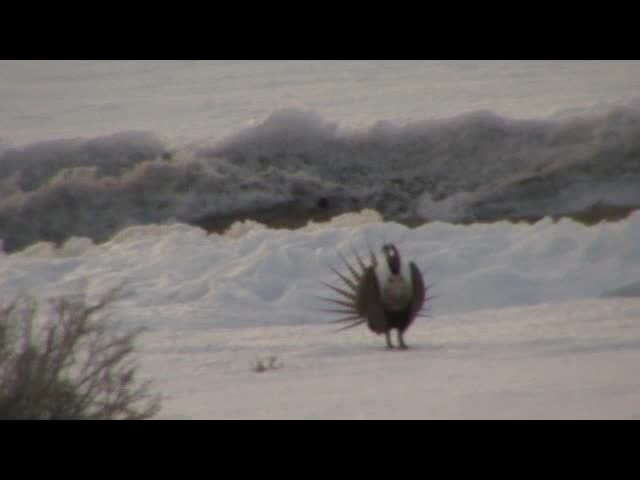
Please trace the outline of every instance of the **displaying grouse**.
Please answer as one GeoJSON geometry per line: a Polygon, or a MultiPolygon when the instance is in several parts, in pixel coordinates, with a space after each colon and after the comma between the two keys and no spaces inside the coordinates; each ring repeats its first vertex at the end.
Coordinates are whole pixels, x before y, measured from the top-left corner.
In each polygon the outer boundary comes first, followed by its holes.
{"type": "Polygon", "coordinates": [[[370,265],[366,265],[356,252],[356,258],[359,266],[359,270],[341,255],[341,259],[350,273],[345,275],[333,268],[332,269],[345,284],[346,289],[325,283],[325,285],[340,295],[340,298],[323,298],[342,308],[330,312],[345,314],[346,316],[331,323],[353,322],[340,330],[356,327],[366,322],[370,330],[377,334],[385,334],[387,347],[394,348],[390,335],[391,330],[397,330],[398,346],[402,349],[408,348],[402,336],[425,305],[427,288],[424,283],[423,275],[414,262],[404,262],[394,244],[385,244],[382,248],[383,258],[380,262],[370,250],[370,265]]]}

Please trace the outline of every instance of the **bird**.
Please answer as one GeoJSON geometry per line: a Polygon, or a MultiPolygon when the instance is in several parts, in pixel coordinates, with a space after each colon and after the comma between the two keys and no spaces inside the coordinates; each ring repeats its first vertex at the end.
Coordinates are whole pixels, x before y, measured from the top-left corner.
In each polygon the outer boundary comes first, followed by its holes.
{"type": "Polygon", "coordinates": [[[347,315],[330,323],[352,323],[339,330],[346,330],[366,323],[369,329],[377,335],[385,334],[387,349],[395,348],[391,340],[391,331],[396,329],[398,348],[407,349],[403,336],[416,317],[419,316],[429,297],[422,273],[415,263],[404,261],[395,245],[391,243],[386,243],[381,247],[382,257],[380,262],[369,248],[370,264],[366,264],[355,251],[358,268],[352,264],[340,253],[340,258],[349,273],[342,273],[335,268],[329,267],[347,287],[341,287],[324,282],[323,284],[339,295],[339,298],[320,297],[341,308],[325,311],[347,315]]]}

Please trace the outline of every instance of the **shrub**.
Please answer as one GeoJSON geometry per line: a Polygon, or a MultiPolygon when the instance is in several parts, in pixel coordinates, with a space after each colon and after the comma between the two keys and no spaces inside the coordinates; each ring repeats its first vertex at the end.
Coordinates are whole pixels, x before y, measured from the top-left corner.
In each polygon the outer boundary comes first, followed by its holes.
{"type": "Polygon", "coordinates": [[[88,305],[84,297],[62,297],[49,300],[47,311],[42,311],[34,298],[22,297],[5,307],[0,307],[0,419],[146,419],[156,414],[160,407],[160,397],[150,394],[150,381],[138,382],[136,375],[138,367],[132,356],[134,352],[134,342],[142,330],[122,331],[107,321],[105,308],[120,296],[120,289],[109,292],[92,305],[88,305]]]}

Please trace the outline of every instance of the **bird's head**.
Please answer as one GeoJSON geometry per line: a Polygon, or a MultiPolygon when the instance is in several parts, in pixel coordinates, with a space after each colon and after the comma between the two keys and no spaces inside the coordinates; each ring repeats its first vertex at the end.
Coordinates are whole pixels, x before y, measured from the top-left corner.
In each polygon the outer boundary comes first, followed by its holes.
{"type": "Polygon", "coordinates": [[[392,244],[385,244],[382,248],[383,253],[386,261],[392,274],[397,275],[400,273],[400,267],[401,263],[400,256],[396,247],[392,244]]]}

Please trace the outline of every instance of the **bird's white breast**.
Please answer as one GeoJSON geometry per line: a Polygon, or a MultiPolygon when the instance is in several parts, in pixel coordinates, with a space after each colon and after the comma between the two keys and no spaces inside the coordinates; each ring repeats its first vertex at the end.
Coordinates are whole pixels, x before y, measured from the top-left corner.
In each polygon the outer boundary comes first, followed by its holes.
{"type": "Polygon", "coordinates": [[[381,295],[381,300],[384,306],[391,310],[403,310],[412,299],[413,293],[413,285],[409,266],[406,262],[402,262],[399,274],[396,275],[392,274],[386,261],[384,259],[379,262],[375,271],[381,295]]]}

